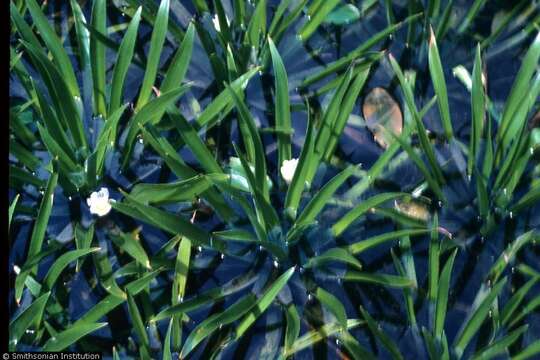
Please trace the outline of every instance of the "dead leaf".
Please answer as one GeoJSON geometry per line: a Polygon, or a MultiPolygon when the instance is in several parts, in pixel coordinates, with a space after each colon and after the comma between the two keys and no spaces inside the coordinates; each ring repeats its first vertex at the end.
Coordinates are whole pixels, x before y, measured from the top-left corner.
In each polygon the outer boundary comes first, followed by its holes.
{"type": "Polygon", "coordinates": [[[386,134],[382,128],[398,136],[401,134],[403,126],[403,116],[398,104],[388,92],[384,88],[376,87],[367,95],[363,103],[362,109],[364,118],[366,122],[367,127],[373,135],[375,140],[381,147],[386,149],[393,141],[390,134],[386,134]]]}
{"type": "Polygon", "coordinates": [[[420,202],[413,200],[395,200],[394,203],[395,209],[402,213],[411,217],[419,220],[428,221],[430,217],[429,211],[426,205],[420,202]]]}

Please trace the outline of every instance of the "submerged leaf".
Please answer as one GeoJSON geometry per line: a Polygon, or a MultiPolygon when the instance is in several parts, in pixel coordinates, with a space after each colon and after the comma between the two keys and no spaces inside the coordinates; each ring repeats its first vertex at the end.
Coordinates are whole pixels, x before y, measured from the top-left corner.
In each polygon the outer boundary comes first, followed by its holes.
{"type": "Polygon", "coordinates": [[[322,288],[318,288],[316,292],[316,296],[321,303],[331,312],[342,326],[345,329],[347,325],[347,317],[345,308],[338,298],[332,294],[326,291],[322,288]]]}
{"type": "Polygon", "coordinates": [[[361,15],[360,10],[355,6],[351,4],[345,4],[335,9],[325,18],[324,22],[336,25],[344,25],[349,24],[359,19],[361,15]]]}
{"type": "Polygon", "coordinates": [[[348,264],[360,270],[362,269],[362,264],[347,249],[341,248],[332,248],[320,255],[312,258],[304,265],[305,268],[314,267],[325,264],[329,262],[340,262],[348,264]]]}

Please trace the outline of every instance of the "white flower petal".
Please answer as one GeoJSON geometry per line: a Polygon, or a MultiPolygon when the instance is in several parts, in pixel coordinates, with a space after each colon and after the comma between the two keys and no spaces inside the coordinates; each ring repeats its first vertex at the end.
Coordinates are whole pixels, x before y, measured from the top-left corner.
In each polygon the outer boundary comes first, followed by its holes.
{"type": "Polygon", "coordinates": [[[298,164],[298,159],[292,159],[290,160],[284,160],[280,169],[281,174],[283,178],[287,184],[290,184],[293,178],[296,169],[298,164]]]}
{"type": "Polygon", "coordinates": [[[99,192],[93,192],[87,200],[87,203],[90,209],[90,212],[99,216],[103,216],[109,213],[112,207],[110,203],[109,196],[109,192],[107,188],[102,187],[99,192]]]}

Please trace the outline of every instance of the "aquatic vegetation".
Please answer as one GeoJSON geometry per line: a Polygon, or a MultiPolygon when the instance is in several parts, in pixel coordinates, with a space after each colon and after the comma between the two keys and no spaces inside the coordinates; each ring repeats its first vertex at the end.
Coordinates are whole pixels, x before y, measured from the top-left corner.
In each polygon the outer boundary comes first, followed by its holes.
{"type": "Polygon", "coordinates": [[[427,1],[403,2],[284,1],[56,1],[11,0],[10,191],[10,351],[98,351],[113,359],[242,358],[420,358],[441,359],[534,358],[540,355],[540,176],[538,126],[540,83],[539,3],[523,1],[513,5],[427,1]]]}

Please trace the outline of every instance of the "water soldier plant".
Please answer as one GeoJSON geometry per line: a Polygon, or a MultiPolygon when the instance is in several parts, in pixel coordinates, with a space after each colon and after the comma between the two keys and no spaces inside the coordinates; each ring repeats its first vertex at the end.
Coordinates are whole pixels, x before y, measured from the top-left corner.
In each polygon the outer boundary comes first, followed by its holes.
{"type": "Polygon", "coordinates": [[[97,351],[113,359],[376,358],[482,359],[499,358],[525,359],[540,356],[540,233],[540,181],[539,148],[540,43],[538,3],[522,1],[501,10],[489,33],[477,30],[496,6],[477,0],[470,7],[436,1],[409,1],[403,6],[392,2],[321,0],[244,1],[104,0],[39,3],[35,0],[11,0],[10,173],[10,351],[97,351]],[[508,91],[490,93],[487,59],[506,53],[519,54],[518,73],[504,72],[514,81],[508,91]],[[350,44],[361,23],[383,19],[359,44],[350,44]],[[459,64],[444,57],[457,45],[476,49],[459,64]],[[348,151],[351,143],[363,153],[375,148],[377,156],[363,164],[348,151]],[[455,111],[455,94],[466,94],[465,110],[455,111]],[[454,74],[466,87],[455,87],[450,73],[454,74]],[[295,57],[302,58],[301,70],[294,72],[295,57]],[[458,23],[455,12],[465,15],[458,23]]]}

